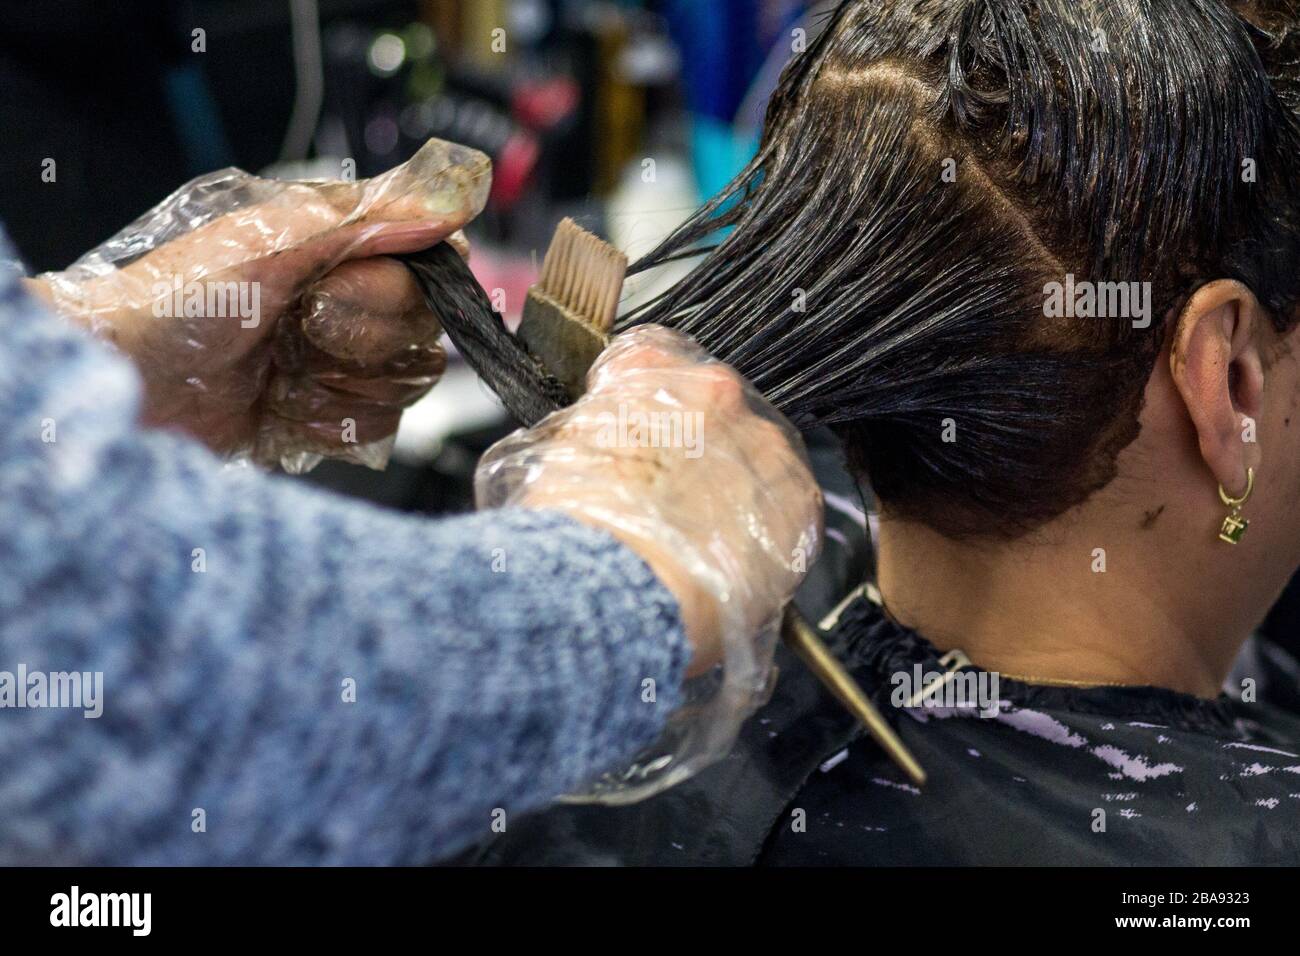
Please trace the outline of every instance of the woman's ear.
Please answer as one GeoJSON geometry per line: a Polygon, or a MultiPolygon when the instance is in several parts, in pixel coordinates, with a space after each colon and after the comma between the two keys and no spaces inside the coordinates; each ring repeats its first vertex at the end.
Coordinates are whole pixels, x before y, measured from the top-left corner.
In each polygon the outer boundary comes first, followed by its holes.
{"type": "Polygon", "coordinates": [[[1259,470],[1261,451],[1252,434],[1263,407],[1264,367],[1258,333],[1265,327],[1265,314],[1254,294],[1242,283],[1231,280],[1217,280],[1199,288],[1183,308],[1177,320],[1170,356],[1172,376],[1198,437],[1200,453],[1213,476],[1231,496],[1241,495],[1247,485],[1247,467],[1259,470]]]}

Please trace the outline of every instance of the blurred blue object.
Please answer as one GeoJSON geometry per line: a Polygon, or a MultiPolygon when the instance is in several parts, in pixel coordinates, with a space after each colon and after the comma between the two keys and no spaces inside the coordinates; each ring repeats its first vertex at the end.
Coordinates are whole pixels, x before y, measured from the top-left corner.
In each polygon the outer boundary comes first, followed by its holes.
{"type": "Polygon", "coordinates": [[[775,47],[789,42],[790,32],[808,8],[805,0],[710,0],[709,4],[692,0],[666,0],[664,9],[674,41],[680,46],[687,102],[691,113],[695,170],[702,196],[712,195],[730,180],[752,156],[758,144],[753,130],[738,131],[733,127],[737,112],[775,47]]]}
{"type": "Polygon", "coordinates": [[[731,125],[707,116],[696,115],[692,121],[691,139],[694,171],[701,198],[711,197],[721,191],[755,154],[758,146],[758,138],[738,131],[731,125]]]}

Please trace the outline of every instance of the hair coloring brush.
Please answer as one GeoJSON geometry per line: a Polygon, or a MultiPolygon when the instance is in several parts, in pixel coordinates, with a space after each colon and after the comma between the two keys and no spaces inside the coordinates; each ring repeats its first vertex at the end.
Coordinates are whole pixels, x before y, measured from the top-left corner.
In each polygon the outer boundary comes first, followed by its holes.
{"type": "MultiPolygon", "coordinates": [[[[517,336],[511,336],[458,253],[446,244],[402,258],[418,277],[429,305],[458,349],[497,394],[513,416],[527,426],[578,398],[584,391],[587,372],[608,342],[628,264],[625,255],[566,218],[561,222],[544,259],[540,280],[529,292],[517,336]]],[[[781,638],[855,718],[863,723],[876,741],[917,786],[925,784],[926,773],[860,687],[791,602],[783,614],[781,638]]]]}
{"type": "Polygon", "coordinates": [[[624,254],[577,225],[571,218],[565,218],[560,224],[545,257],[539,282],[529,290],[517,336],[527,350],[562,382],[575,401],[584,392],[587,372],[607,345],[629,262],[624,254]]]}

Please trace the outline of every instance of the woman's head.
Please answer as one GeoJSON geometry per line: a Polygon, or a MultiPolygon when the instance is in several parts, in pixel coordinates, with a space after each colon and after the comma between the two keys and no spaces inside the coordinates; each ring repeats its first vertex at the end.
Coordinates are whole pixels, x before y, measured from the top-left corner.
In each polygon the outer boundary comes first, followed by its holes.
{"type": "MultiPolygon", "coordinates": [[[[1216,280],[1235,282],[1256,314],[1251,329],[1264,367],[1285,359],[1300,298],[1300,125],[1295,114],[1300,36],[1293,0],[850,0],[835,9],[818,40],[789,65],[770,106],[760,154],[734,184],[638,267],[681,255],[717,232],[717,249],[694,273],[630,322],[654,321],[682,328],[750,377],[777,405],[801,423],[833,425],[890,514],[922,521],[946,535],[1012,535],[1040,526],[1081,502],[1115,478],[1118,454],[1136,438],[1148,383],[1194,307],[1218,321],[1235,300],[1192,295],[1216,280]]],[[[1212,402],[1212,386],[1185,366],[1167,382],[1170,394],[1212,402]]],[[[1276,454],[1298,457],[1299,420],[1277,440],[1276,454]]],[[[1216,346],[1206,339],[1192,355],[1213,366],[1216,346]]],[[[1267,416],[1296,400],[1272,392],[1267,416]]],[[[1231,389],[1241,383],[1240,369],[1224,373],[1231,389]]]]}

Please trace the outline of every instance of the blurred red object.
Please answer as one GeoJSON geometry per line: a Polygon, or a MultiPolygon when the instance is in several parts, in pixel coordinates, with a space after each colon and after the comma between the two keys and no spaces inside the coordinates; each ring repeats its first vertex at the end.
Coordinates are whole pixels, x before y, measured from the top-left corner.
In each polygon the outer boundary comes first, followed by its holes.
{"type": "Polygon", "coordinates": [[[540,147],[534,135],[522,130],[517,130],[507,140],[494,159],[494,176],[491,199],[498,209],[508,210],[522,197],[536,168],[540,154],[540,147]]]}
{"type": "Polygon", "coordinates": [[[576,114],[582,92],[576,81],[567,76],[558,76],[539,81],[522,83],[514,90],[512,98],[512,113],[518,121],[536,130],[545,131],[557,127],[576,114]]]}

